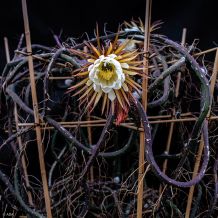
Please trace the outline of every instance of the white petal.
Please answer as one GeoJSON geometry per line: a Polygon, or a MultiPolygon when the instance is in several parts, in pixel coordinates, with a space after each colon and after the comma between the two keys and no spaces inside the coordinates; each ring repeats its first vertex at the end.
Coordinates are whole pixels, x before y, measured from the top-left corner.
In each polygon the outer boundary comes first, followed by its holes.
{"type": "Polygon", "coordinates": [[[121,76],[121,82],[123,83],[125,80],[125,75],[123,73],[121,76]]]}
{"type": "Polygon", "coordinates": [[[94,64],[94,68],[97,69],[99,66],[101,62],[99,61],[98,63],[94,64]]]}
{"type": "MultiPolygon", "coordinates": [[[[103,55],[100,56],[88,69],[90,70],[89,75],[90,82],[88,82],[89,86],[93,81],[93,87],[96,92],[100,91],[101,90],[105,93],[110,93],[111,99],[114,99],[116,96],[113,90],[113,89],[117,89],[116,90],[121,88],[125,80],[125,75],[122,68],[127,68],[130,66],[126,63],[123,63],[121,67],[121,63],[114,59],[116,57],[118,57],[114,54],[111,54],[106,57],[103,55]],[[105,62],[105,66],[108,63],[112,64],[114,66],[115,74],[116,74],[111,81],[106,81],[105,79],[101,79],[98,77],[99,71],[99,65],[104,64],[105,62]]],[[[128,87],[125,86],[124,90],[127,90],[128,87]]]]}
{"type": "Polygon", "coordinates": [[[114,89],[118,90],[119,89],[121,88],[122,84],[120,81],[117,81],[114,85],[114,89]]]}
{"type": "Polygon", "coordinates": [[[95,73],[94,78],[95,79],[99,80],[98,79],[98,77],[97,73],[95,73]]]}
{"type": "Polygon", "coordinates": [[[116,97],[116,96],[113,90],[111,90],[108,94],[108,98],[112,101],[114,101],[116,97]]]}
{"type": "Polygon", "coordinates": [[[93,79],[97,79],[98,81],[99,77],[98,79],[99,70],[97,69],[92,70],[94,71],[93,79]]]}
{"type": "Polygon", "coordinates": [[[119,80],[113,81],[100,80],[100,83],[103,85],[100,87],[104,88],[109,87],[109,88],[113,88],[118,81],[119,80]]]}
{"type": "Polygon", "coordinates": [[[114,54],[110,54],[110,55],[107,56],[111,58],[116,58],[118,56],[114,54]]]}
{"type": "Polygon", "coordinates": [[[99,79],[94,78],[93,80],[93,84],[94,83],[97,85],[101,85],[101,81],[99,81],[99,79]]]}
{"type": "Polygon", "coordinates": [[[129,65],[126,63],[121,63],[121,67],[127,69],[129,68],[129,65]]]}
{"type": "Polygon", "coordinates": [[[127,83],[123,83],[122,86],[124,90],[124,91],[128,92],[129,90],[127,85],[125,84],[127,83]]]}
{"type": "Polygon", "coordinates": [[[103,55],[99,56],[99,60],[98,58],[99,62],[100,62],[104,60],[106,58],[104,57],[106,56],[103,55]]]}
{"type": "Polygon", "coordinates": [[[99,92],[101,89],[100,85],[93,84],[93,87],[96,92],[99,92]]]}
{"type": "Polygon", "coordinates": [[[101,86],[102,89],[104,93],[108,93],[113,89],[110,87],[103,87],[101,86]]]}
{"type": "Polygon", "coordinates": [[[94,79],[95,74],[95,70],[93,68],[89,73],[89,79],[93,81],[94,79]]]}
{"type": "Polygon", "coordinates": [[[92,70],[94,65],[93,64],[88,67],[88,71],[91,71],[92,70]]]}
{"type": "Polygon", "coordinates": [[[116,69],[122,69],[121,66],[120,62],[118,62],[118,61],[114,59],[111,59],[108,61],[114,65],[116,69]]]}

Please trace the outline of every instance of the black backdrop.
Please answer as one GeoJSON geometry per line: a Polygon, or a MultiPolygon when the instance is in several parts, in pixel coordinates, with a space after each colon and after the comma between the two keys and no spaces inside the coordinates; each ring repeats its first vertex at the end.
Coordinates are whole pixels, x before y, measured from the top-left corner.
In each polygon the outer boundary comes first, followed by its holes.
{"type": "MultiPolygon", "coordinates": [[[[75,37],[79,37],[85,32],[92,34],[97,21],[101,29],[103,24],[107,22],[107,29],[116,31],[118,24],[124,22],[122,21],[140,17],[144,21],[144,13],[146,0],[130,0],[126,1],[110,0],[94,0],[90,1],[74,0],[27,0],[32,38],[32,43],[39,43],[47,45],[54,45],[54,41],[52,35],[52,31],[58,34],[63,30],[62,38],[65,39],[70,36],[75,37]]],[[[187,42],[191,43],[195,38],[200,39],[199,48],[204,49],[214,47],[218,41],[218,30],[217,7],[215,7],[216,0],[153,0],[152,7],[152,21],[161,20],[164,22],[161,32],[174,40],[180,40],[183,26],[188,29],[187,38],[187,42]]],[[[16,47],[20,36],[23,31],[23,26],[21,0],[2,0],[0,10],[0,67],[1,71],[5,63],[5,59],[3,43],[3,37],[7,36],[9,40],[9,44],[12,52],[16,47]]]]}

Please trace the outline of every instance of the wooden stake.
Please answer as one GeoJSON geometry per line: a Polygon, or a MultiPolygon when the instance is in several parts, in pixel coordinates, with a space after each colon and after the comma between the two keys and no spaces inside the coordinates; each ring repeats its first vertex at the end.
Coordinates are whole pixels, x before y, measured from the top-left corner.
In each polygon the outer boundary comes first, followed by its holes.
{"type": "MultiPolygon", "coordinates": [[[[63,127],[70,128],[78,128],[78,126],[87,128],[88,126],[95,127],[101,127],[105,125],[106,121],[103,120],[103,122],[94,122],[90,121],[90,123],[86,121],[82,121],[78,122],[79,123],[68,121],[70,122],[58,122],[59,125],[60,123],[63,127]]],[[[186,118],[174,119],[158,120],[149,121],[149,124],[166,123],[170,123],[189,122],[193,122],[197,120],[197,118],[195,117],[184,117],[186,118]]],[[[130,123],[130,122],[128,123],[122,123],[119,125],[126,128],[135,129],[133,130],[143,131],[143,128],[134,126],[134,123],[130,123]]],[[[35,124],[33,123],[19,123],[18,126],[21,127],[35,126],[35,124]]],[[[44,123],[40,123],[42,129],[53,129],[53,127],[49,126],[48,126],[44,123]]],[[[211,116],[206,119],[208,120],[218,120],[218,116],[211,116]]],[[[168,117],[167,115],[166,117],[168,117]]]]}
{"type": "Polygon", "coordinates": [[[46,172],[44,157],[44,152],[42,138],[41,133],[40,122],[38,106],[38,102],[37,97],[35,80],[34,71],[33,61],[32,54],[31,39],[30,35],[29,24],[27,8],[26,0],[22,0],[22,7],[24,23],[25,34],[26,42],[28,57],[28,62],[30,81],[32,98],[34,114],[34,120],[36,125],[35,129],[36,133],[36,137],[38,149],[39,161],[40,165],[40,169],[42,180],[44,194],[46,211],[47,215],[48,218],[52,218],[51,206],[49,193],[48,188],[46,172]]]}
{"type": "MultiPolygon", "coordinates": [[[[21,157],[21,162],[23,170],[25,182],[26,183],[26,187],[30,187],[30,185],[27,170],[27,166],[26,162],[25,157],[23,154],[21,157]]],[[[5,48],[6,58],[7,63],[11,62],[10,61],[10,57],[8,41],[7,37],[4,37],[4,44],[5,48]]],[[[17,105],[15,102],[14,105],[14,114],[16,126],[16,130],[19,131],[18,122],[19,124],[18,117],[17,109],[17,105]]],[[[28,201],[31,206],[33,206],[32,194],[31,193],[28,189],[27,192],[28,201]]],[[[17,139],[20,152],[24,152],[23,150],[22,141],[20,136],[18,136],[17,139]]]]}
{"type": "Polygon", "coordinates": [[[9,50],[8,41],[7,37],[4,37],[4,42],[5,50],[6,58],[6,62],[9,63],[10,61],[10,57],[9,50]]]}
{"type": "MultiPolygon", "coordinates": [[[[199,147],[197,154],[195,163],[193,172],[192,177],[193,178],[197,175],[199,168],[203,151],[204,145],[203,135],[201,135],[201,139],[199,147]]],[[[212,97],[214,93],[214,89],[216,81],[218,70],[218,48],[216,51],[215,61],[214,63],[213,72],[211,77],[210,90],[211,95],[212,97]]],[[[189,218],[190,217],[191,207],[193,199],[194,192],[195,186],[191,186],[189,190],[189,192],[186,209],[185,218],[189,218]]],[[[209,109],[207,117],[211,116],[210,115],[210,110],[209,109]]]]}
{"type": "MultiPolygon", "coordinates": [[[[149,63],[147,58],[149,50],[150,32],[151,12],[151,10],[152,0],[147,0],[146,3],[145,22],[145,27],[144,44],[144,48],[145,56],[143,60],[144,68],[143,72],[147,76],[143,77],[142,86],[142,104],[146,112],[147,106],[147,100],[148,80],[148,67],[149,63]]],[[[140,140],[139,157],[139,161],[138,180],[138,184],[137,203],[137,218],[141,218],[142,216],[143,196],[143,188],[144,184],[143,180],[144,176],[143,177],[144,172],[145,154],[145,149],[144,138],[145,140],[144,132],[140,132],[140,140]]]]}

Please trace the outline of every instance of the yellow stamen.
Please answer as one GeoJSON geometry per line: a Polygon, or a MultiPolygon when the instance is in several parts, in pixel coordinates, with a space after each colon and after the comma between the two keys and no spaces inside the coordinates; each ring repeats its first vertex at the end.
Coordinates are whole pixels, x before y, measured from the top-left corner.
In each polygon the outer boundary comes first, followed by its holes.
{"type": "Polygon", "coordinates": [[[99,74],[100,77],[106,80],[110,80],[114,73],[113,71],[100,71],[99,74]]]}
{"type": "Polygon", "coordinates": [[[114,77],[115,76],[114,65],[109,63],[102,62],[98,68],[99,69],[99,73],[98,76],[103,79],[108,81],[112,79],[112,77],[114,77]]]}

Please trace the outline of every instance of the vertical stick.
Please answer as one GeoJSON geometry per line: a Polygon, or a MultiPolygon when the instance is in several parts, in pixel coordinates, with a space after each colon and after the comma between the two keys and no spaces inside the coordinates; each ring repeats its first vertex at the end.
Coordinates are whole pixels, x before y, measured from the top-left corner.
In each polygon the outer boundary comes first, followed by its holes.
{"type": "MultiPolygon", "coordinates": [[[[147,75],[148,75],[148,69],[149,67],[148,58],[150,35],[150,30],[151,14],[151,10],[152,0],[146,0],[146,6],[145,23],[144,40],[144,49],[145,55],[143,61],[144,68],[143,69],[144,74],[147,75]]],[[[144,78],[143,76],[142,87],[143,90],[142,95],[142,104],[145,110],[147,109],[147,95],[148,81],[148,77],[146,76],[144,78]]]]}
{"type": "MultiPolygon", "coordinates": [[[[28,175],[27,170],[27,166],[25,158],[24,154],[23,156],[22,154],[21,161],[23,168],[25,181],[27,188],[30,187],[30,184],[28,175]]],[[[14,114],[16,126],[16,130],[19,131],[18,122],[19,124],[18,116],[17,105],[15,102],[14,109],[14,114]]],[[[33,206],[33,202],[32,195],[30,191],[30,190],[27,189],[27,191],[28,201],[31,206],[33,206]]],[[[20,152],[24,152],[22,151],[23,149],[21,136],[18,136],[17,139],[19,147],[20,152]]]]}
{"type": "MultiPolygon", "coordinates": [[[[21,162],[23,169],[23,170],[25,181],[27,187],[30,187],[30,185],[27,170],[27,166],[26,161],[24,156],[23,154],[21,158],[21,162]]],[[[4,44],[5,48],[6,58],[7,63],[11,62],[10,61],[10,57],[9,50],[8,41],[7,37],[4,37],[4,44]]],[[[17,105],[18,104],[14,103],[14,114],[16,126],[16,130],[19,131],[18,122],[18,120],[17,105]]],[[[29,204],[33,206],[32,194],[31,193],[28,189],[27,191],[27,195],[29,204]]],[[[20,136],[18,136],[17,139],[19,147],[20,152],[22,152],[22,141],[20,136]]]]}
{"type": "MultiPolygon", "coordinates": [[[[143,188],[144,184],[143,180],[144,166],[144,157],[145,153],[144,142],[144,132],[140,132],[140,142],[139,157],[139,161],[138,180],[138,186],[137,205],[137,218],[141,218],[142,216],[143,196],[143,188]]],[[[144,74],[148,76],[148,65],[149,65],[147,57],[149,51],[150,31],[151,14],[151,10],[152,0],[146,0],[146,4],[145,21],[144,41],[144,48],[145,56],[143,60],[144,70],[143,69],[144,74]]],[[[142,104],[145,110],[147,109],[147,97],[148,81],[148,77],[146,76],[144,78],[143,76],[142,87],[142,104]]]]}
{"type": "Polygon", "coordinates": [[[9,63],[10,61],[10,57],[9,50],[8,41],[7,37],[4,37],[4,42],[5,50],[6,58],[6,62],[9,63]]]}
{"type": "Polygon", "coordinates": [[[34,120],[36,125],[35,129],[36,133],[36,138],[37,142],[39,159],[40,169],[42,180],[44,194],[46,211],[47,215],[48,218],[52,218],[51,207],[50,198],[48,188],[46,172],[45,166],[44,155],[42,139],[41,133],[40,122],[38,107],[38,102],[37,97],[35,80],[34,71],[33,61],[32,54],[31,39],[30,35],[29,24],[27,8],[26,0],[22,0],[22,7],[23,13],[24,25],[26,41],[28,57],[28,62],[30,81],[32,98],[34,114],[34,120]]]}
{"type": "MultiPolygon", "coordinates": [[[[204,146],[203,136],[201,136],[201,139],[198,151],[196,158],[196,159],[192,176],[192,178],[195,177],[198,172],[201,160],[201,158],[204,146]]],[[[218,50],[217,48],[216,53],[215,60],[212,74],[211,78],[210,89],[211,96],[213,96],[214,90],[215,85],[218,71],[218,50]]],[[[194,192],[195,186],[191,186],[189,190],[188,200],[187,202],[185,218],[189,218],[190,217],[191,207],[193,199],[194,192]]],[[[207,116],[209,117],[210,115],[210,109],[207,116]]]]}

